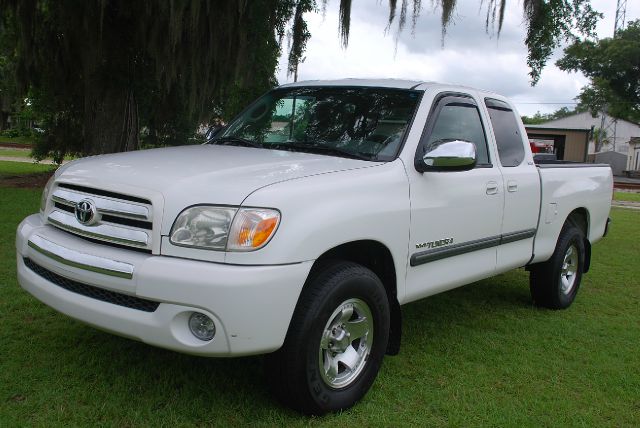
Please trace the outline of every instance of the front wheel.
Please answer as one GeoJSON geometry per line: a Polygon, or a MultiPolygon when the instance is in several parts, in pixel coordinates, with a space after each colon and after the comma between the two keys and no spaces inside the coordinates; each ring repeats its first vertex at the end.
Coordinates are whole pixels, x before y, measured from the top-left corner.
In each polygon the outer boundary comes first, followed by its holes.
{"type": "Polygon", "coordinates": [[[585,258],[584,236],[581,230],[569,221],[561,231],[554,253],[548,261],[532,266],[530,274],[530,289],[535,304],[552,309],[564,309],[570,306],[574,300],[578,292],[582,276],[585,258]]]}
{"type": "Polygon", "coordinates": [[[369,390],[377,374],[387,346],[390,320],[388,299],[383,285],[378,277],[370,270],[358,264],[347,262],[333,262],[315,270],[304,288],[293,316],[285,342],[281,349],[267,357],[267,375],[273,392],[285,404],[304,413],[318,415],[351,407],[369,390]]]}

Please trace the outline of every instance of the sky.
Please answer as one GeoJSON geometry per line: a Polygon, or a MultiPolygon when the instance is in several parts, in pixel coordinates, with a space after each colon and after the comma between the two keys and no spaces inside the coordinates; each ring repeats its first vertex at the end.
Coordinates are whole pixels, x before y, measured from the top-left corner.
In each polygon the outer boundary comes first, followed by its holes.
{"type": "MultiPolygon", "coordinates": [[[[387,1],[371,0],[353,0],[349,46],[343,50],[338,33],[338,0],[329,0],[324,17],[321,12],[305,15],[312,36],[307,45],[304,62],[299,66],[298,80],[330,79],[354,77],[371,78],[402,78],[458,84],[494,91],[510,98],[521,114],[550,113],[564,106],[571,108],[575,105],[575,98],[588,81],[581,73],[569,73],[559,70],[553,63],[563,55],[560,47],[549,60],[537,85],[532,88],[526,61],[527,51],[524,41],[526,34],[521,0],[508,0],[503,27],[499,37],[485,33],[486,0],[459,0],[442,46],[440,18],[440,9],[434,9],[431,1],[425,0],[413,34],[409,17],[406,27],[397,39],[396,26],[385,32],[389,12],[387,1]]],[[[591,0],[592,7],[605,15],[597,27],[598,38],[612,37],[614,27],[616,0],[591,0]]],[[[640,19],[640,0],[627,0],[626,21],[640,19]]],[[[277,77],[280,84],[293,81],[293,76],[287,76],[286,48],[280,60],[277,77]]]]}

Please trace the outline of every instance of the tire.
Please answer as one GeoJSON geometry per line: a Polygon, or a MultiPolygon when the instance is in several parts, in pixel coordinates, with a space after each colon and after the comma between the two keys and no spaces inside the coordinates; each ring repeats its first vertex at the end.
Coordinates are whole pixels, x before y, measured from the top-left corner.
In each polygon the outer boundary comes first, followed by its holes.
{"type": "Polygon", "coordinates": [[[554,253],[548,261],[532,266],[530,273],[530,289],[533,300],[536,305],[552,309],[566,309],[572,304],[579,290],[585,261],[584,233],[575,225],[569,221],[564,225],[559,237],[554,253]]]}
{"type": "Polygon", "coordinates": [[[320,415],[349,408],[362,398],[370,388],[379,370],[388,342],[390,323],[390,309],[385,289],[381,281],[371,270],[352,262],[331,262],[314,270],[304,287],[293,316],[283,347],[266,358],[266,374],[272,391],[282,403],[305,414],[320,415]]]}

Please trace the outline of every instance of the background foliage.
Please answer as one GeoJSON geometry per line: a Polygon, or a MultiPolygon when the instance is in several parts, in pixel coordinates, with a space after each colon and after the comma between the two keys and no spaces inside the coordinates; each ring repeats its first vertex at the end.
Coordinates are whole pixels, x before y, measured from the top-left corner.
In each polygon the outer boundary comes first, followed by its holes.
{"type": "Polygon", "coordinates": [[[532,116],[525,116],[527,115],[521,117],[524,124],[540,124],[549,121],[564,118],[572,115],[586,110],[583,106],[579,105],[574,109],[570,109],[567,107],[562,107],[554,112],[552,113],[542,113],[538,112],[532,116]]]}
{"type": "MultiPolygon", "coordinates": [[[[199,124],[228,120],[253,98],[276,84],[275,75],[278,59],[285,45],[289,52],[289,72],[295,75],[310,35],[304,16],[326,6],[328,0],[228,0],[159,2],[150,0],[129,1],[125,0],[0,0],[1,25],[0,44],[0,74],[18,98],[27,97],[45,132],[39,139],[36,156],[51,154],[59,161],[66,153],[91,154],[135,149],[142,145],[184,144],[191,141],[199,124]],[[6,78],[13,73],[17,79],[6,78]]],[[[591,8],[589,0],[523,0],[523,10],[532,82],[536,82],[551,52],[564,40],[574,40],[579,35],[591,37],[598,14],[591,8]]],[[[388,27],[401,32],[409,22],[415,26],[423,5],[421,0],[388,0],[388,27]]],[[[480,0],[480,7],[486,7],[486,27],[500,33],[507,0],[480,0]]],[[[340,0],[338,34],[346,48],[349,36],[352,0],[340,0]]],[[[432,0],[441,12],[443,37],[456,8],[457,0],[432,0]]]]}
{"type": "Polygon", "coordinates": [[[614,38],[607,38],[597,41],[577,41],[564,50],[564,55],[557,63],[558,67],[566,71],[580,71],[590,79],[590,84],[583,88],[579,96],[580,103],[594,113],[605,110],[612,116],[640,123],[640,20],[629,22],[626,28],[618,31],[614,38]]]}

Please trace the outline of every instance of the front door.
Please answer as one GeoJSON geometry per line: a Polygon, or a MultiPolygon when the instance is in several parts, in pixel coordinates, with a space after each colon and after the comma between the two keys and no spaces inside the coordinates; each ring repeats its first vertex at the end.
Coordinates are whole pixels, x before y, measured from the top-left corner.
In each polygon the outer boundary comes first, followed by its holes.
{"type": "Polygon", "coordinates": [[[491,276],[495,272],[497,248],[499,243],[504,195],[501,173],[488,149],[484,124],[476,100],[468,94],[447,94],[437,97],[418,147],[418,156],[422,156],[423,145],[439,140],[453,139],[473,142],[476,146],[477,165],[474,169],[465,171],[430,172],[420,173],[411,166],[407,166],[410,181],[411,203],[411,216],[409,254],[410,260],[407,276],[405,301],[416,300],[460,285],[491,276]]]}

